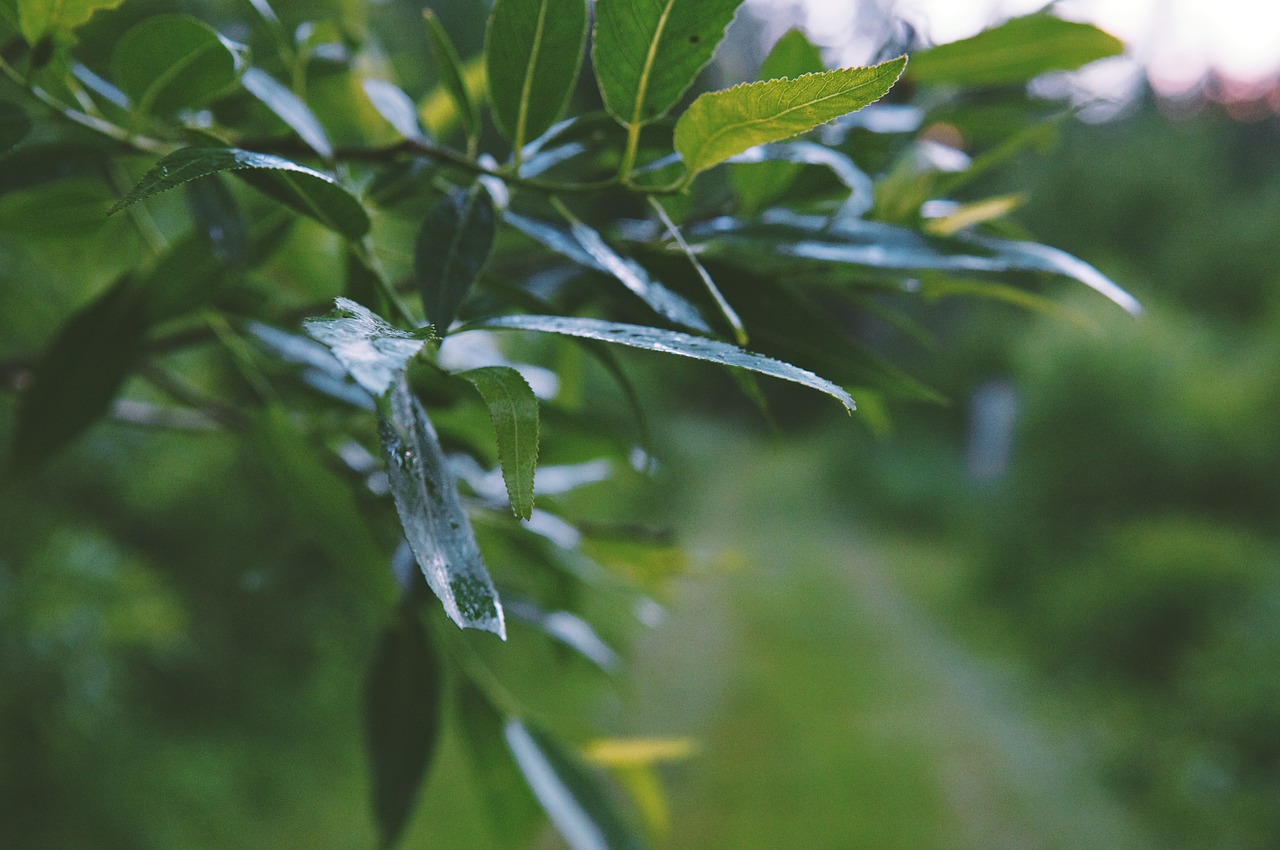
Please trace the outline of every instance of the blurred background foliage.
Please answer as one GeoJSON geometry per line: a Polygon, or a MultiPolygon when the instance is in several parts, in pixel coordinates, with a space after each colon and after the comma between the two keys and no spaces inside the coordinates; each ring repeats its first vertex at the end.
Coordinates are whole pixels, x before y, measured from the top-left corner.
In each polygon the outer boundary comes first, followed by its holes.
{"type": "MultiPolygon", "coordinates": [[[[1090,261],[1141,298],[1147,314],[1133,321],[1091,294],[1053,293],[1068,317],[971,299],[900,305],[930,336],[864,314],[858,330],[949,403],[896,403],[851,425],[823,400],[769,386],[778,434],[721,374],[636,363],[661,463],[657,483],[633,476],[564,497],[577,515],[675,528],[683,550],[644,548],[649,573],[666,572],[659,628],[641,633],[600,620],[610,642],[630,644],[625,670],[611,679],[514,626],[523,654],[490,658],[537,713],[575,741],[595,735],[689,737],[697,750],[662,768],[667,807],[651,799],[650,823],[670,823],[664,847],[1015,848],[1262,848],[1280,845],[1280,446],[1280,317],[1274,223],[1280,219],[1279,122],[1271,112],[1243,122],[1193,94],[1170,106],[1147,91],[1107,123],[1064,122],[1053,147],[1023,154],[966,190],[971,198],[1022,194],[1018,227],[1090,261]]],[[[0,847],[28,850],[91,848],[367,847],[372,840],[359,720],[361,683],[384,612],[387,579],[336,565],[271,490],[253,447],[226,433],[176,434],[104,423],[30,484],[0,490],[0,847]]],[[[20,170],[0,175],[0,357],[26,355],[128,262],[132,234],[117,217],[67,239],[24,212],[20,170]]],[[[457,736],[446,736],[404,847],[509,847],[512,812],[491,816],[457,736]]],[[[387,64],[415,98],[434,86],[412,3],[273,3],[285,21],[340,19],[350,39],[374,35],[361,61],[387,64]]],[[[307,270],[338,261],[311,232],[273,260],[290,303],[316,300],[307,270]]],[[[309,81],[314,105],[327,116],[368,112],[364,96],[320,57],[309,81]]],[[[465,57],[479,50],[484,22],[470,3],[439,3],[437,11],[465,57]]],[[[189,11],[242,41],[240,4],[191,3],[189,11]]],[[[755,64],[748,16],[723,60],[749,78],[755,64]]],[[[112,196],[71,180],[57,185],[96,211],[112,196]]],[[[115,32],[152,11],[146,0],[129,0],[118,11],[115,32]]],[[[954,126],[977,133],[1000,113],[955,114],[954,126]]],[[[550,831],[517,824],[540,847],[559,846],[550,831]]],[[[10,431],[15,397],[1,394],[0,429],[10,431]]],[[[209,363],[208,380],[234,393],[234,380],[209,363]]],[[[84,54],[110,50],[87,33],[84,54]]],[[[864,166],[884,171],[868,146],[864,166]]]]}

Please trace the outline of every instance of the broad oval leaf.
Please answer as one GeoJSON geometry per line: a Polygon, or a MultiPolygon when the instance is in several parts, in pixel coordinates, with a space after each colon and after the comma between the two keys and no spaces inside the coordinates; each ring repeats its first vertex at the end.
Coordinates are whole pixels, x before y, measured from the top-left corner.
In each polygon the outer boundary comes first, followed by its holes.
{"type": "Polygon", "coordinates": [[[595,72],[606,108],[622,124],[632,126],[648,123],[667,113],[692,84],[703,67],[709,62],[742,0],[597,0],[592,55],[595,72]]]}
{"type": "Polygon", "coordinates": [[[477,138],[480,126],[478,110],[466,87],[462,62],[447,33],[432,10],[426,9],[423,13],[429,37],[429,43],[441,84],[453,100],[461,124],[469,140],[477,138]]]}
{"type": "Polygon", "coordinates": [[[437,202],[427,214],[415,242],[414,262],[415,276],[427,319],[443,331],[452,323],[462,302],[488,259],[493,244],[497,221],[492,197],[482,184],[477,183],[468,189],[460,189],[437,202]]]}
{"type": "Polygon", "coordinates": [[[283,204],[314,219],[349,239],[358,239],[368,231],[370,224],[367,212],[355,197],[328,175],[278,156],[233,148],[192,147],[179,150],[161,159],[126,196],[109,210],[111,214],[150,196],[206,175],[233,171],[251,185],[283,204]]]}
{"type": "Polygon", "coordinates": [[[585,0],[496,0],[488,24],[485,40],[485,55],[490,102],[495,123],[519,155],[525,143],[539,136],[553,124],[567,105],[578,71],[586,35],[587,10],[585,0]]]}
{"type": "Polygon", "coordinates": [[[388,848],[394,845],[412,813],[422,781],[437,745],[443,711],[444,669],[420,621],[408,606],[402,606],[381,636],[366,677],[364,689],[365,739],[371,774],[374,809],[382,847],[388,848]]]}
{"type": "Polygon", "coordinates": [[[326,160],[333,157],[333,147],[323,127],[311,109],[296,94],[267,73],[257,68],[249,68],[241,75],[241,85],[267,107],[302,139],[309,147],[326,160]]]}
{"type": "Polygon", "coordinates": [[[125,33],[113,50],[111,68],[114,82],[133,102],[141,113],[173,114],[179,110],[200,107],[233,85],[241,68],[243,47],[225,39],[210,26],[188,15],[150,15],[125,33]]]}
{"type": "Polygon", "coordinates": [[[560,334],[615,343],[637,348],[679,355],[752,371],[805,385],[837,398],[851,413],[855,408],[853,400],[842,388],[804,369],[715,340],[674,331],[587,318],[528,315],[510,315],[487,319],[474,324],[475,328],[527,330],[560,334]]]}
{"type": "Polygon", "coordinates": [[[22,34],[26,42],[33,45],[54,31],[71,31],[87,22],[97,10],[110,9],[120,5],[122,0],[41,0],[15,0],[22,34]]]}
{"type": "Polygon", "coordinates": [[[0,157],[14,148],[30,133],[32,126],[29,118],[23,110],[15,104],[8,101],[0,101],[0,157]]]}
{"type": "Polygon", "coordinates": [[[1089,24],[1063,20],[1043,12],[1013,19],[969,38],[916,52],[911,57],[910,78],[920,83],[965,86],[987,86],[1023,83],[1043,73],[1077,68],[1095,60],[1123,53],[1123,44],[1117,38],[1089,24]]]}
{"type": "Polygon", "coordinates": [[[364,389],[376,397],[383,396],[402,375],[409,360],[419,352],[433,333],[429,327],[415,334],[396,329],[361,305],[346,298],[335,298],[335,309],[325,316],[305,321],[304,328],[311,337],[326,345],[355,381],[364,389]]]}
{"type": "Polygon", "coordinates": [[[399,133],[408,140],[425,141],[427,137],[421,126],[416,105],[404,91],[394,84],[386,81],[374,79],[365,79],[362,84],[363,91],[370,102],[381,116],[399,133]]]}
{"type": "Polygon", "coordinates": [[[542,730],[518,719],[508,719],[503,731],[507,745],[531,788],[551,820],[572,850],[640,850],[642,843],[623,817],[600,778],[584,765],[578,757],[542,730]]]}
{"type": "Polygon", "coordinates": [[[454,479],[427,414],[401,375],[379,404],[379,431],[386,460],[391,492],[405,535],[429,587],[441,601],[447,615],[460,627],[491,631],[506,640],[503,609],[484,564],[454,479]]]}
{"type": "Polygon", "coordinates": [[[845,68],[796,78],[757,82],[699,96],[679,118],[674,131],[674,145],[692,176],[754,146],[782,140],[802,133],[870,104],[887,93],[901,74],[906,64],[906,57],[899,58],[868,68],[845,68]]]}
{"type": "Polygon", "coordinates": [[[486,366],[462,372],[457,375],[470,382],[485,401],[496,432],[498,458],[511,507],[516,517],[527,520],[532,514],[534,499],[534,482],[539,442],[539,413],[537,399],[529,385],[515,368],[501,366],[486,366]]]}

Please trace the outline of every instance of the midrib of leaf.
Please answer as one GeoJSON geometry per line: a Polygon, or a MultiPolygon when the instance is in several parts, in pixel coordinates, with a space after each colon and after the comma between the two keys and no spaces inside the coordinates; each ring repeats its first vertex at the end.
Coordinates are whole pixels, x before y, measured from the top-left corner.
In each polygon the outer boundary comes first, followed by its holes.
{"type": "Polygon", "coordinates": [[[178,74],[185,70],[202,57],[210,48],[223,46],[219,40],[209,43],[184,57],[172,65],[156,79],[144,94],[139,103],[139,112],[143,114],[150,114],[152,104],[158,96],[178,74]]]}
{"type": "Polygon", "coordinates": [[[549,0],[541,0],[533,42],[522,88],[522,92],[513,141],[515,161],[519,163],[524,143],[525,128],[535,69],[542,45],[545,16],[549,0]]]}
{"type": "MultiPolygon", "coordinates": [[[[518,485],[519,489],[509,488],[508,497],[514,508],[520,495],[526,491],[525,480],[521,464],[522,457],[520,435],[520,417],[515,415],[516,401],[505,383],[497,382],[507,408],[513,412],[511,417],[513,438],[511,450],[514,455],[511,459],[511,465],[520,481],[514,483],[518,485]]],[[[500,466],[504,462],[503,440],[497,439],[497,445],[500,466]]],[[[499,424],[495,422],[495,429],[499,424]]]]}
{"type": "Polygon", "coordinates": [[[653,37],[650,43],[638,82],[632,117],[629,127],[639,127],[642,122],[643,103],[647,94],[647,88],[660,41],[668,21],[671,10],[676,0],[668,0],[659,19],[653,37]]]}

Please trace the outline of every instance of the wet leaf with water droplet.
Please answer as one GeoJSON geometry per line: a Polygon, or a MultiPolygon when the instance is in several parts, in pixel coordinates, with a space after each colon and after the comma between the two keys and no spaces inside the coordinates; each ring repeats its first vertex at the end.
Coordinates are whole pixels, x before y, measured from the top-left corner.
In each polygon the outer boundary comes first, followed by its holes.
{"type": "Polygon", "coordinates": [[[308,320],[303,326],[309,335],[328,346],[354,380],[375,397],[384,395],[405,369],[409,360],[421,350],[426,340],[434,336],[430,326],[414,334],[396,329],[363,306],[346,298],[338,297],[335,301],[335,309],[324,317],[308,320]]]}

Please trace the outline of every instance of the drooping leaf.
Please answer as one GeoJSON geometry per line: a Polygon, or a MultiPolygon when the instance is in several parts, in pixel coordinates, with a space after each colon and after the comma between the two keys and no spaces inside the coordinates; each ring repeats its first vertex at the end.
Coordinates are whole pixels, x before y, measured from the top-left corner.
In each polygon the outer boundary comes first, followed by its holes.
{"type": "Polygon", "coordinates": [[[609,246],[598,232],[575,217],[571,218],[569,230],[508,211],[504,216],[504,221],[551,250],[581,265],[607,274],[617,279],[658,314],[679,326],[709,333],[710,328],[692,304],[651,277],[645,269],[635,260],[621,256],[609,246]]]}
{"type": "Polygon", "coordinates": [[[757,372],[808,386],[837,398],[850,412],[855,409],[854,402],[842,388],[804,369],[714,340],[674,331],[586,318],[527,315],[509,315],[482,320],[473,327],[495,329],[503,328],[554,333],[615,343],[632,347],[684,356],[757,372]]]}
{"type": "Polygon", "coordinates": [[[114,82],[133,102],[140,112],[166,115],[203,105],[232,86],[241,70],[243,47],[225,39],[210,26],[194,18],[183,15],[164,14],[148,16],[124,34],[113,49],[111,69],[114,82]]]}
{"type": "Polygon", "coordinates": [[[357,239],[367,232],[370,224],[368,216],[360,202],[330,176],[278,156],[232,148],[193,147],[180,150],[161,159],[126,196],[112,207],[109,213],[113,213],[145,198],[206,175],[232,171],[259,190],[296,211],[311,217],[349,239],[357,239]]]}
{"type": "Polygon", "coordinates": [[[72,31],[88,21],[96,11],[114,8],[124,0],[55,0],[15,0],[22,34],[27,43],[34,45],[55,31],[72,31]]]}
{"type": "Polygon", "coordinates": [[[266,106],[289,127],[313,150],[324,159],[332,159],[333,147],[323,127],[311,109],[295,93],[259,68],[249,68],[241,75],[241,82],[245,89],[266,106]]]}
{"type": "Polygon", "coordinates": [[[386,81],[374,79],[365,79],[362,85],[365,95],[380,115],[398,132],[407,139],[422,141],[426,140],[426,135],[420,124],[416,104],[404,91],[394,84],[386,81]]]}
{"type": "Polygon", "coordinates": [[[966,39],[937,46],[912,54],[910,76],[918,83],[966,86],[990,86],[1023,83],[1043,73],[1074,69],[1093,61],[1123,52],[1123,44],[1115,37],[1089,24],[1064,20],[1045,13],[1038,13],[1013,19],[966,39]]]}
{"type": "Polygon", "coordinates": [[[392,494],[407,539],[429,587],[441,601],[447,615],[461,628],[473,628],[492,632],[505,640],[505,628],[502,608],[479,551],[469,519],[433,427],[421,405],[401,375],[379,404],[380,418],[379,428],[392,494]]]}
{"type": "MultiPolygon", "coordinates": [[[[874,185],[871,178],[842,153],[826,146],[806,141],[793,141],[757,146],[730,158],[730,163],[759,163],[761,167],[777,166],[794,169],[802,165],[817,165],[827,168],[851,193],[837,213],[837,217],[859,217],[872,207],[874,199],[874,185]]],[[[749,202],[752,208],[757,209],[786,189],[790,182],[781,175],[751,175],[745,178],[738,177],[739,171],[734,170],[734,186],[739,195],[749,202]]]]}
{"type": "Polygon", "coordinates": [[[304,328],[311,337],[326,345],[356,382],[375,397],[384,396],[402,374],[409,360],[419,352],[434,332],[429,327],[415,334],[396,329],[361,305],[346,298],[338,297],[335,301],[335,309],[325,316],[305,321],[304,328]]]}
{"type": "Polygon", "coordinates": [[[608,111],[623,125],[641,125],[656,120],[669,111],[692,84],[703,67],[709,62],[742,0],[597,0],[592,59],[603,100],[608,111]]]}
{"type": "Polygon", "coordinates": [[[443,709],[444,669],[419,619],[408,606],[401,606],[381,636],[366,677],[364,694],[366,750],[370,765],[374,807],[382,848],[390,848],[395,844],[412,814],[422,780],[428,768],[438,740],[443,709]]]}
{"type": "Polygon", "coordinates": [[[499,847],[528,847],[540,827],[545,823],[542,811],[505,743],[503,731],[505,721],[502,714],[479,688],[465,679],[456,690],[456,708],[454,712],[476,780],[475,785],[479,793],[487,821],[495,831],[499,847]]]}
{"type": "Polygon", "coordinates": [[[459,120],[468,139],[477,139],[480,124],[478,110],[466,87],[462,63],[451,40],[433,11],[427,8],[423,13],[438,77],[454,103],[459,120]]]}
{"type": "Polygon", "coordinates": [[[485,54],[490,102],[495,123],[519,154],[524,144],[540,135],[554,123],[566,106],[579,69],[586,33],[587,12],[585,0],[496,0],[488,24],[485,41],[485,54]]]}
{"type": "Polygon", "coordinates": [[[534,793],[555,826],[572,850],[640,850],[643,844],[623,817],[600,778],[582,763],[578,757],[541,729],[517,719],[509,719],[503,729],[507,745],[534,793]]]}
{"type": "Polygon", "coordinates": [[[872,67],[840,69],[788,79],[757,82],[699,96],[680,117],[675,128],[673,144],[693,175],[753,146],[783,140],[866,106],[883,96],[897,80],[906,64],[905,56],[872,67]]]}
{"type": "Polygon", "coordinates": [[[214,258],[227,267],[242,270],[249,265],[250,242],[248,226],[238,205],[223,181],[217,175],[211,175],[206,178],[190,182],[185,185],[187,204],[195,234],[205,242],[214,258]]]}
{"type": "Polygon", "coordinates": [[[0,101],[0,156],[6,154],[20,143],[30,133],[32,126],[30,120],[24,111],[15,104],[8,101],[0,101]]]}
{"type": "Polygon", "coordinates": [[[443,331],[452,323],[462,302],[488,259],[493,244],[497,221],[492,197],[482,184],[477,183],[468,189],[460,189],[437,202],[427,214],[415,242],[414,263],[415,276],[427,319],[443,331]]]}
{"type": "Polygon", "coordinates": [[[795,78],[806,74],[823,72],[826,67],[820,52],[801,29],[793,28],[780,37],[762,62],[759,75],[759,80],[766,80],[784,78],[795,78]]]}
{"type": "Polygon", "coordinates": [[[486,403],[496,432],[498,457],[512,510],[518,518],[529,520],[534,501],[534,479],[539,445],[539,416],[537,399],[528,384],[516,369],[503,366],[488,366],[457,373],[473,385],[486,403]]]}
{"type": "Polygon", "coordinates": [[[618,663],[617,653],[602,640],[591,625],[582,618],[568,611],[547,611],[526,600],[508,600],[505,607],[510,615],[537,628],[552,638],[570,648],[606,672],[611,671],[618,663]]]}

